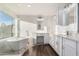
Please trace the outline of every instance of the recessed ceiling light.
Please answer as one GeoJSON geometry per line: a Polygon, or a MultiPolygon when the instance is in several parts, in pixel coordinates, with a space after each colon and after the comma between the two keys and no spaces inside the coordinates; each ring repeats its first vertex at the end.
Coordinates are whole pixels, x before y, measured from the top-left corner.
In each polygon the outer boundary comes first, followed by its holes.
{"type": "Polygon", "coordinates": [[[27,7],[31,7],[30,3],[28,6],[27,4],[27,7]]]}

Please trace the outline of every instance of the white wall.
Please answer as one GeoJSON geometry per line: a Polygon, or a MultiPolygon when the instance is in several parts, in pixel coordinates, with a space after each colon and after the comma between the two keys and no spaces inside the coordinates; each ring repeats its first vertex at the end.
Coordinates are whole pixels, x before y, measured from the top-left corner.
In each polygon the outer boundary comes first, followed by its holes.
{"type": "Polygon", "coordinates": [[[66,28],[68,27],[64,26],[56,25],[56,32],[57,36],[59,34],[65,35],[66,33],[66,28]]]}
{"type": "Polygon", "coordinates": [[[37,26],[36,24],[30,23],[25,21],[21,21],[20,19],[20,36],[23,37],[27,37],[28,36],[36,38],[35,37],[35,33],[37,26]]]}
{"type": "Polygon", "coordinates": [[[15,27],[14,25],[15,31],[14,29],[15,33],[15,37],[27,37],[28,36],[36,38],[34,37],[36,37],[35,32],[37,28],[37,25],[36,24],[25,21],[21,20],[17,18],[15,20],[15,27]]]}
{"type": "MultiPolygon", "coordinates": [[[[18,24],[17,24],[19,20],[19,26],[20,24],[19,29],[15,29],[15,33],[17,33],[16,36],[18,36],[18,32],[19,32],[20,35],[19,36],[24,37],[28,36],[27,35],[28,32],[30,36],[36,37],[35,33],[37,28],[37,24],[32,23],[25,21],[16,19],[15,23],[16,21],[15,26],[15,28],[18,28],[18,24]],[[19,30],[20,31],[18,31],[18,30],[19,30]]],[[[44,27],[44,31],[49,33],[49,36],[52,37],[53,35],[54,33],[55,35],[56,27],[56,17],[47,17],[44,21],[42,25],[44,27]]]]}
{"type": "Polygon", "coordinates": [[[48,30],[50,34],[51,38],[55,33],[56,28],[55,30],[56,24],[56,18],[54,17],[55,18],[51,17],[53,18],[49,19],[48,26],[48,30]]]}
{"type": "Polygon", "coordinates": [[[18,35],[18,19],[17,18],[13,19],[15,20],[14,32],[15,33],[14,36],[17,37],[18,35]]]}
{"type": "Polygon", "coordinates": [[[47,32],[48,32],[50,37],[54,37],[53,36],[55,33],[56,28],[55,30],[56,24],[56,17],[50,16],[52,17],[48,17],[45,21],[44,19],[43,26],[46,26],[47,28],[47,32]]]}
{"type": "Polygon", "coordinates": [[[75,23],[73,24],[69,24],[71,25],[67,26],[67,30],[70,31],[76,32],[77,31],[76,28],[76,24],[75,23]]]}

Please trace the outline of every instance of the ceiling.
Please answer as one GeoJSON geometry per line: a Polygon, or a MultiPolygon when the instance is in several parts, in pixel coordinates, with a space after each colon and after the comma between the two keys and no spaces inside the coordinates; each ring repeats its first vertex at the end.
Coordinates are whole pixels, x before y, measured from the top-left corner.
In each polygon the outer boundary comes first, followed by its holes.
{"type": "Polygon", "coordinates": [[[33,3],[29,4],[31,5],[31,7],[27,7],[28,3],[1,3],[0,6],[2,8],[15,15],[42,15],[49,16],[56,15],[57,12],[57,8],[61,9],[65,8],[63,7],[69,3],[33,3]]]}
{"type": "Polygon", "coordinates": [[[55,16],[57,14],[57,11],[59,7],[59,9],[63,9],[66,5],[68,5],[69,3],[31,3],[30,5],[31,5],[31,7],[27,7],[27,5],[29,5],[28,3],[0,3],[0,9],[6,12],[12,16],[20,18],[21,20],[23,20],[34,23],[36,22],[36,19],[39,15],[44,16],[45,19],[47,19],[50,18],[51,16],[55,16]],[[50,17],[49,17],[50,16],[50,17]]]}

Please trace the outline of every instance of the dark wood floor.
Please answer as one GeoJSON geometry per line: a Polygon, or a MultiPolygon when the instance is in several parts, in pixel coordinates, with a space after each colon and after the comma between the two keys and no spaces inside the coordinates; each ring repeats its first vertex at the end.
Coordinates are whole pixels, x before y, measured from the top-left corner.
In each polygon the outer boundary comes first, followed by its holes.
{"type": "Polygon", "coordinates": [[[50,45],[46,44],[47,45],[38,45],[31,48],[26,51],[23,55],[24,56],[58,56],[58,54],[52,49],[50,45]]]}

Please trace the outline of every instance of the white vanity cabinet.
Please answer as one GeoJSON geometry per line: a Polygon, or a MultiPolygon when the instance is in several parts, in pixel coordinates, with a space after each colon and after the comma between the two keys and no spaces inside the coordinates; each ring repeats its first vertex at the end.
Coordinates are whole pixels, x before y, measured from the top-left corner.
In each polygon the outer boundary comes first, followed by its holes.
{"type": "Polygon", "coordinates": [[[49,43],[51,47],[55,50],[55,37],[53,37],[55,36],[51,37],[49,43]]]}
{"type": "Polygon", "coordinates": [[[49,43],[54,50],[55,50],[57,54],[61,56],[62,54],[62,37],[58,36],[53,36],[53,39],[52,37],[49,43]]]}
{"type": "Polygon", "coordinates": [[[58,43],[57,39],[58,39],[56,35],[55,37],[55,41],[54,46],[55,44],[54,48],[57,53],[59,53],[57,51],[58,47],[58,43]]]}
{"type": "MultiPolygon", "coordinates": [[[[60,55],[65,56],[77,56],[78,55],[79,57],[79,41],[78,40],[79,36],[77,39],[75,35],[75,38],[73,34],[75,33],[79,33],[79,16],[78,18],[79,14],[79,4],[70,4],[72,5],[68,5],[70,6],[66,8],[62,11],[59,11],[58,16],[59,17],[58,21],[58,25],[62,25],[61,26],[64,28],[65,26],[65,28],[66,29],[61,29],[61,31],[58,31],[58,33],[55,38],[54,41],[55,39],[54,48],[55,46],[54,50],[60,55]],[[68,30],[69,34],[68,36],[66,35],[68,30]],[[63,34],[61,33],[65,33],[65,35],[63,34]],[[63,14],[63,16],[60,15],[63,14]],[[63,21],[60,21],[61,20],[63,21]],[[71,36],[72,36],[72,37],[71,38],[71,36]]],[[[60,30],[60,26],[59,26],[58,30],[59,28],[60,30]]]]}
{"type": "Polygon", "coordinates": [[[79,56],[79,42],[77,42],[77,56],[79,56]]]}
{"type": "Polygon", "coordinates": [[[55,39],[55,51],[59,54],[57,55],[62,55],[62,37],[58,36],[56,36],[55,39]]]}
{"type": "Polygon", "coordinates": [[[57,51],[59,55],[62,55],[62,37],[59,36],[57,37],[58,45],[57,51]]]}
{"type": "Polygon", "coordinates": [[[79,56],[79,41],[77,40],[75,39],[77,38],[71,38],[57,35],[56,36],[55,35],[53,39],[51,39],[51,41],[49,43],[51,46],[56,52],[59,56],[79,56]]]}
{"type": "Polygon", "coordinates": [[[63,46],[62,50],[63,52],[63,56],[76,56],[76,41],[66,38],[63,38],[63,46]]]}

